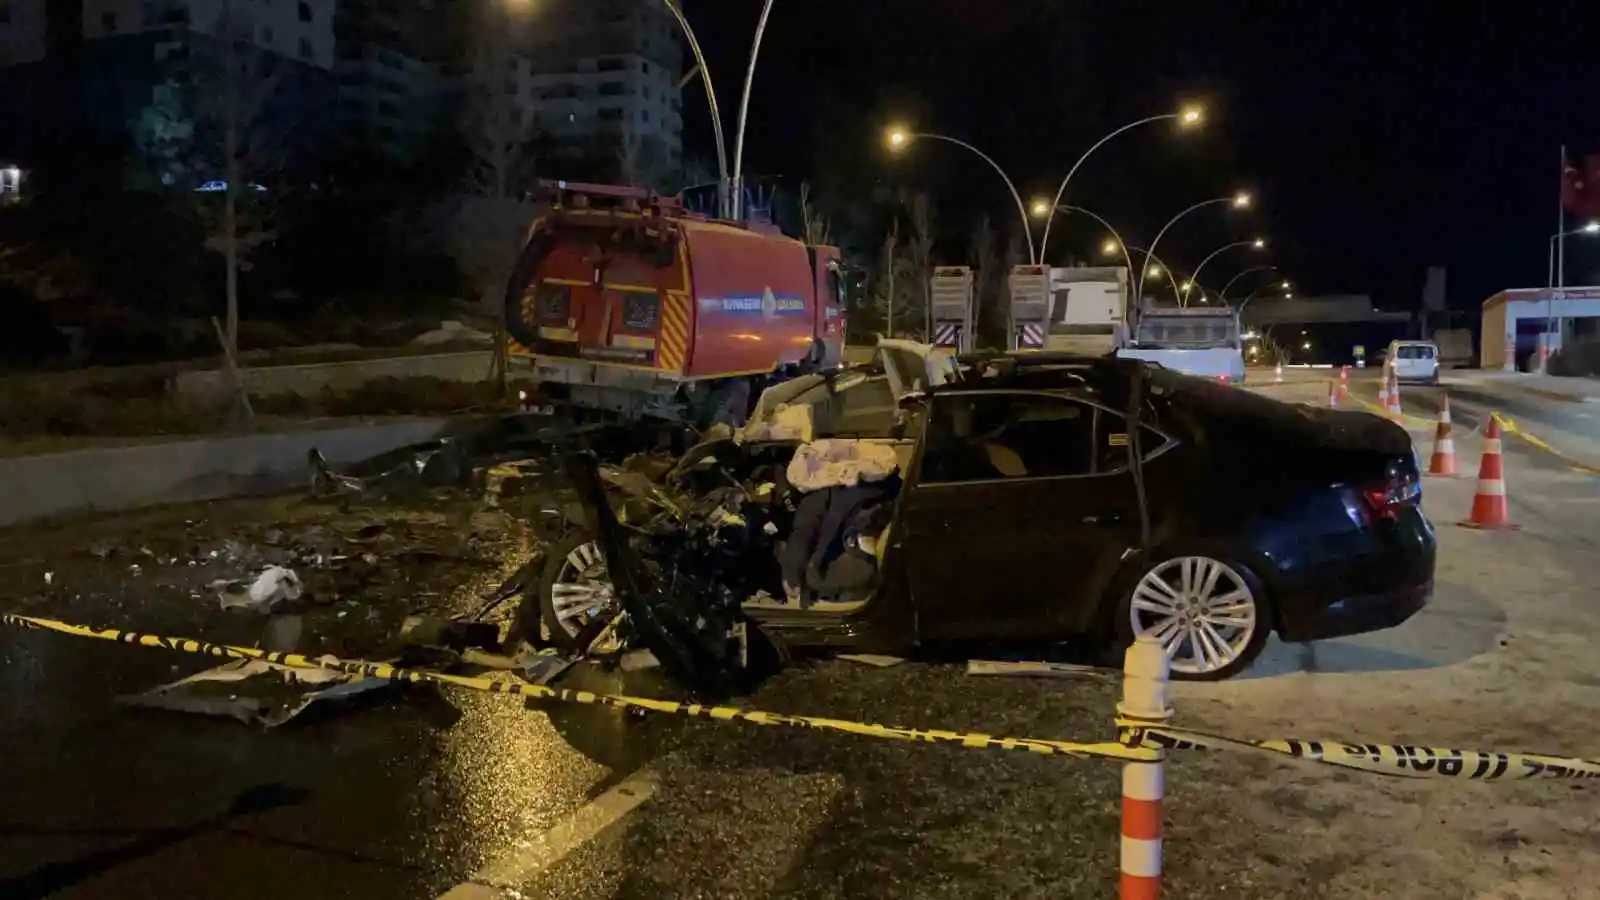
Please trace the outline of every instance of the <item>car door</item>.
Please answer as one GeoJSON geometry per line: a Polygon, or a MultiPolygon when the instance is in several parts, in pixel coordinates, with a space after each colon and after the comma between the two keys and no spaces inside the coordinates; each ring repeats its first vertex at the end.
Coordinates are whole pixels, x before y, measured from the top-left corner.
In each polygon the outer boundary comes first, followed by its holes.
{"type": "Polygon", "coordinates": [[[1068,623],[1081,620],[1085,604],[1097,603],[1106,576],[1137,534],[1136,498],[1126,470],[1095,474],[1104,454],[1097,452],[1096,431],[1101,410],[1089,402],[1050,393],[1009,391],[937,392],[931,403],[914,473],[900,517],[905,530],[905,572],[918,612],[920,635],[932,639],[1053,637],[1068,623]]]}

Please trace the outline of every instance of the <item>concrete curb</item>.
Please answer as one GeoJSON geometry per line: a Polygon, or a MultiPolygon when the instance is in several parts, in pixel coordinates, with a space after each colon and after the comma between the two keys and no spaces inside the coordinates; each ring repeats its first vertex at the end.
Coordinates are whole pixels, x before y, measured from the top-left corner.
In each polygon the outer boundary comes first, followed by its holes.
{"type": "Polygon", "coordinates": [[[73,514],[121,511],[162,504],[201,501],[267,494],[308,484],[307,452],[315,446],[334,464],[347,464],[438,436],[446,424],[442,419],[424,419],[376,424],[359,424],[220,438],[208,438],[0,459],[0,527],[73,514]]]}

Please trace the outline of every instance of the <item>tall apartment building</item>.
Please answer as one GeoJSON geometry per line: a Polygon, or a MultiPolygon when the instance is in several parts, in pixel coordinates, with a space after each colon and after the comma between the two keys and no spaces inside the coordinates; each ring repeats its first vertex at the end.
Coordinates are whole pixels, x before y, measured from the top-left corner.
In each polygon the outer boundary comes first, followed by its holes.
{"type": "MultiPolygon", "coordinates": [[[[125,140],[167,85],[200,49],[217,47],[216,38],[224,33],[257,49],[263,67],[272,69],[274,84],[261,115],[282,118],[291,150],[313,144],[328,123],[324,109],[332,103],[335,0],[0,0],[0,118],[17,126],[0,135],[0,153],[34,153],[67,135],[125,140]]],[[[195,83],[197,93],[216,90],[216,84],[195,83]]]]}
{"type": "Polygon", "coordinates": [[[337,41],[335,69],[338,85],[338,119],[341,139],[358,141],[402,159],[411,158],[423,148],[436,129],[453,125],[452,109],[458,105],[461,42],[464,38],[463,8],[454,0],[340,0],[334,33],[337,41]]]}
{"type": "Polygon", "coordinates": [[[49,44],[46,0],[0,0],[0,68],[40,62],[47,56],[49,44]]]}
{"type": "Polygon", "coordinates": [[[518,73],[520,88],[535,127],[559,146],[588,153],[629,153],[645,181],[667,173],[674,179],[682,167],[681,92],[678,85],[683,66],[683,41],[675,22],[660,0],[542,0],[536,22],[527,30],[525,63],[518,73]]]}

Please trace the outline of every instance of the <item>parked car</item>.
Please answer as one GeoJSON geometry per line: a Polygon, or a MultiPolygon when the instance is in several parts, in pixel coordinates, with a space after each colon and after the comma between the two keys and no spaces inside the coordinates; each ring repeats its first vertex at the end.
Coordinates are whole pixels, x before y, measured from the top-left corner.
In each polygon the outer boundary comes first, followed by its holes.
{"type": "MultiPolygon", "coordinates": [[[[1146,633],[1163,642],[1177,678],[1219,680],[1246,670],[1274,631],[1290,642],[1328,638],[1396,626],[1424,607],[1434,588],[1435,534],[1421,507],[1421,479],[1410,439],[1399,426],[1370,414],[1293,405],[1136,361],[1033,353],[944,360],[896,347],[872,364],[789,389],[791,402],[812,405],[816,439],[839,438],[888,447],[898,462],[892,497],[877,509],[871,533],[839,534],[828,553],[867,555],[871,572],[850,595],[812,604],[786,595],[779,560],[804,495],[784,477],[801,441],[760,432],[777,404],[758,405],[755,440],[727,439],[700,446],[648,490],[670,492],[675,511],[639,520],[591,461],[572,464],[591,523],[549,565],[585,571],[600,593],[587,600],[590,617],[620,604],[633,635],[683,680],[726,684],[725,671],[706,682],[708,669],[737,670],[749,648],[731,636],[747,625],[782,648],[823,647],[902,655],[945,642],[1027,643],[1087,638],[1109,650],[1146,633]]],[[[573,582],[557,572],[551,598],[573,582]]]]}
{"type": "Polygon", "coordinates": [[[1439,384],[1439,349],[1432,341],[1394,341],[1389,345],[1387,359],[1392,360],[1397,379],[1403,383],[1415,383],[1435,385],[1439,384]]]}

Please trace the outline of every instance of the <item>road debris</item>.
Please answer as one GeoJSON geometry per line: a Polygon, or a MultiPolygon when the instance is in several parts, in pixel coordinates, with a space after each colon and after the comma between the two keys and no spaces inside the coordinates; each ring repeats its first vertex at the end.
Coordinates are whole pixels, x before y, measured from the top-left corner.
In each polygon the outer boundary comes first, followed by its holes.
{"type": "Polygon", "coordinates": [[[259,660],[241,660],[222,665],[140,694],[118,697],[118,702],[126,705],[232,718],[246,724],[258,724],[270,729],[286,723],[316,703],[346,699],[392,685],[386,679],[366,677],[331,671],[287,667],[259,660]]]}
{"type": "Polygon", "coordinates": [[[218,590],[220,604],[223,609],[241,608],[266,613],[282,602],[291,602],[300,599],[303,593],[303,585],[294,571],[281,566],[267,566],[247,588],[242,582],[219,580],[211,585],[218,590]]]}
{"type": "Polygon", "coordinates": [[[858,663],[879,668],[886,668],[896,666],[905,662],[904,658],[892,656],[875,654],[840,654],[836,658],[840,660],[858,663]]]}
{"type": "Polygon", "coordinates": [[[1085,665],[1036,661],[1011,661],[969,660],[966,673],[970,676],[1032,677],[1049,678],[1072,678],[1111,681],[1116,677],[1116,672],[1085,665]]]}

